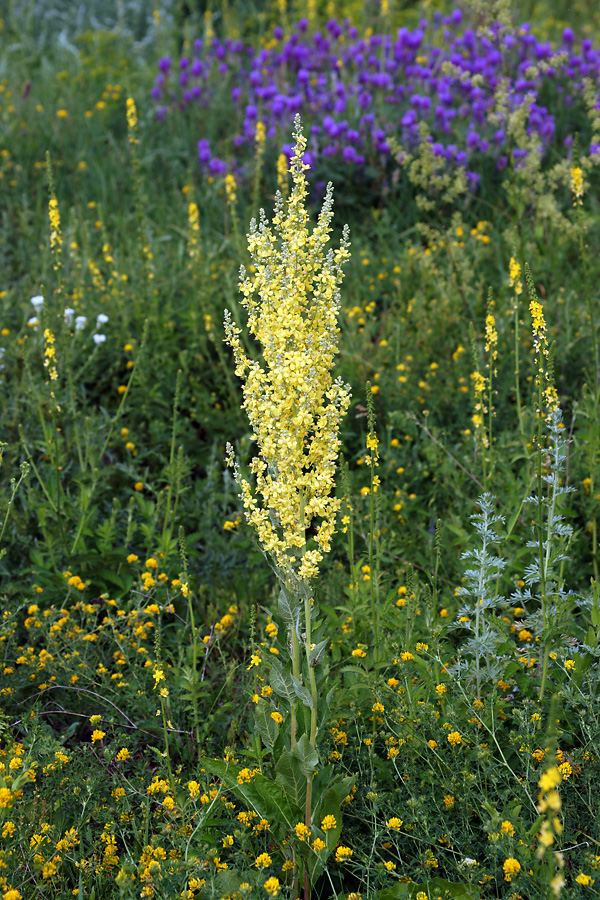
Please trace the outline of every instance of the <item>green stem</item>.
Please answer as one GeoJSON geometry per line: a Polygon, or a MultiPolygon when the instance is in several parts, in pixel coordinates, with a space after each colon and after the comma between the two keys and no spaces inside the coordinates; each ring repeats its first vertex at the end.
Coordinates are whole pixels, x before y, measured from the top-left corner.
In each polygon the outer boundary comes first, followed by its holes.
{"type": "MultiPolygon", "coordinates": [[[[542,604],[543,626],[545,632],[548,625],[548,602],[546,592],[546,560],[543,550],[543,492],[542,469],[542,446],[543,390],[543,348],[539,347],[540,361],[538,373],[538,397],[537,412],[538,422],[537,445],[537,518],[538,552],[540,571],[540,584],[542,604]]],[[[544,654],[539,699],[543,700],[547,676],[549,653],[549,647],[545,638],[544,643],[544,654]]]]}
{"type": "Polygon", "coordinates": [[[375,665],[379,660],[379,636],[377,611],[375,602],[374,569],[373,560],[374,562],[375,520],[375,499],[374,495],[375,485],[374,481],[375,469],[375,459],[374,455],[376,451],[373,448],[370,455],[371,465],[370,517],[369,554],[369,572],[370,594],[371,608],[375,649],[375,665]]]}
{"type": "Polygon", "coordinates": [[[165,743],[165,750],[170,784],[173,794],[175,794],[175,783],[172,771],[170,756],[167,724],[165,706],[163,698],[159,693],[162,716],[163,727],[165,743]]]}
{"type": "Polygon", "coordinates": [[[514,343],[515,365],[515,398],[517,409],[519,429],[525,452],[527,452],[527,443],[521,402],[520,383],[520,366],[519,343],[519,302],[518,295],[515,294],[514,307],[515,316],[514,321],[514,343]]]}

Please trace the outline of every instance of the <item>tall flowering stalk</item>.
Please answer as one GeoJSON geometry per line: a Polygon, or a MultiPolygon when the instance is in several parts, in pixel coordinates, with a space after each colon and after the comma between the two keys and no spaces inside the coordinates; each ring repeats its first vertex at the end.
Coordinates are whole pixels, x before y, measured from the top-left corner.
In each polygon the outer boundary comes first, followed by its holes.
{"type": "Polygon", "coordinates": [[[537,418],[536,453],[536,470],[537,494],[531,500],[537,504],[537,514],[535,526],[536,538],[529,546],[536,547],[539,559],[528,568],[525,579],[529,584],[539,582],[541,599],[543,659],[541,663],[541,680],[539,698],[543,698],[546,684],[551,643],[551,627],[556,616],[557,603],[562,598],[563,588],[562,575],[554,575],[554,564],[561,564],[567,559],[562,551],[571,534],[571,528],[563,522],[558,510],[560,496],[572,489],[563,486],[561,475],[566,462],[566,442],[557,392],[554,385],[553,356],[546,337],[546,324],[542,305],[539,301],[530,269],[525,265],[525,276],[530,302],[529,306],[532,322],[532,336],[537,370],[536,381],[537,393],[536,414],[537,418]],[[547,449],[543,447],[543,428],[544,424],[550,436],[550,445],[547,449]],[[543,457],[547,458],[549,473],[544,472],[543,457]],[[547,496],[544,495],[544,484],[548,485],[547,496]],[[557,538],[560,546],[556,548],[557,538]]]}
{"type": "MultiPolygon", "coordinates": [[[[347,227],[339,248],[325,253],[333,214],[332,188],[329,184],[317,225],[310,234],[304,202],[308,187],[304,173],[308,166],[301,161],[307,143],[297,117],[294,153],[290,164],[293,186],[285,211],[281,196],[277,196],[272,230],[261,211],[260,225],[252,221],[247,243],[256,269],[250,278],[242,266],[240,285],[248,315],[248,331],[262,344],[264,365],[247,357],[239,340],[240,329],[234,324],[228,311],[225,315],[226,340],[235,352],[236,375],[244,380],[242,408],[246,409],[260,453],[250,463],[256,482],[255,489],[236,471],[247,519],[256,528],[262,548],[272,557],[285,584],[307,581],[318,574],[318,564],[330,548],[340,501],[333,496],[336,463],[340,445],[338,426],[349,405],[349,387],[330,373],[338,350],[338,316],[343,262],[349,258],[347,227]],[[313,549],[307,549],[307,529],[316,523],[313,549]]],[[[233,451],[228,449],[228,460],[233,466],[233,451]]]]}
{"type": "MultiPolygon", "coordinates": [[[[287,628],[290,670],[275,662],[271,670],[271,687],[290,707],[288,764],[299,765],[306,779],[305,828],[314,830],[321,798],[312,796],[313,778],[318,763],[317,738],[318,691],[315,673],[328,642],[316,636],[316,609],[311,582],[318,574],[321,561],[330,548],[340,501],[334,495],[336,464],[340,448],[339,425],[349,403],[349,387],[331,374],[338,347],[338,317],[343,264],[350,256],[347,226],[338,249],[327,249],[333,213],[332,184],[328,188],[315,229],[308,228],[306,165],[303,161],[306,144],[299,117],[295,118],[295,145],[290,163],[291,191],[286,202],[278,192],[271,227],[261,209],[259,224],[252,220],[247,242],[254,264],[252,277],[242,267],[240,275],[241,302],[248,314],[248,330],[262,346],[262,363],[247,357],[239,338],[241,331],[226,311],[225,336],[234,353],[236,375],[244,381],[242,406],[248,414],[258,452],[250,464],[254,485],[243,476],[235,462],[233,448],[227,445],[227,461],[234,469],[247,520],[256,530],[260,545],[270,559],[280,583],[279,614],[287,628]],[[305,721],[307,733],[297,736],[297,726],[305,721]],[[298,708],[299,701],[310,713],[310,721],[298,708]]],[[[315,876],[315,863],[305,860],[305,894],[315,876]]]]}

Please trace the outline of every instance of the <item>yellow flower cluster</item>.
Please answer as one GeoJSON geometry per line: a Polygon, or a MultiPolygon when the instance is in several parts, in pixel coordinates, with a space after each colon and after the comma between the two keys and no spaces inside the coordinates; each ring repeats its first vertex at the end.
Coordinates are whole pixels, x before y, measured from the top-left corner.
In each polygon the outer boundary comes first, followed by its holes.
{"type": "Polygon", "coordinates": [[[513,287],[517,296],[521,294],[523,289],[521,278],[521,267],[518,261],[513,257],[511,257],[509,265],[510,281],[510,286],[513,287]]]}
{"type": "Polygon", "coordinates": [[[129,141],[132,143],[137,143],[135,136],[136,128],[137,130],[138,120],[135,102],[132,97],[128,97],[126,101],[126,115],[129,134],[129,141]]]}
{"type": "Polygon", "coordinates": [[[44,332],[45,347],[44,348],[44,365],[48,370],[49,376],[52,381],[57,380],[58,376],[56,365],[56,352],[54,335],[50,329],[46,328],[44,332]]]}
{"type": "Polygon", "coordinates": [[[514,858],[510,857],[505,860],[503,865],[504,877],[507,882],[509,882],[520,872],[521,868],[521,864],[514,858]]]}
{"type": "Polygon", "coordinates": [[[263,346],[264,367],[246,356],[239,338],[240,330],[225,313],[225,333],[235,357],[237,376],[245,380],[243,407],[247,412],[260,453],[250,464],[257,483],[254,491],[235,465],[232,447],[228,445],[228,463],[234,467],[247,519],[257,531],[260,543],[286,573],[293,572],[300,580],[316,576],[323,554],[329,551],[340,501],[334,497],[335,470],[340,444],[337,430],[349,404],[349,387],[330,376],[338,345],[339,285],[343,277],[342,264],[349,258],[347,228],[339,248],[325,253],[333,214],[332,188],[330,184],[316,227],[310,234],[305,203],[307,188],[303,158],[306,143],[298,116],[294,135],[296,143],[290,165],[293,187],[286,205],[278,193],[272,231],[262,212],[259,226],[253,220],[247,242],[255,264],[253,278],[241,270],[242,303],[248,312],[248,330],[263,346]],[[306,549],[306,530],[319,519],[314,536],[317,549],[306,549]]]}
{"type": "Polygon", "coordinates": [[[57,200],[54,191],[50,197],[49,204],[50,236],[51,250],[60,250],[62,242],[62,236],[60,226],[60,217],[57,200]]]}
{"type": "Polygon", "coordinates": [[[225,177],[225,188],[228,205],[234,211],[237,199],[236,190],[236,183],[234,175],[229,172],[225,177]]]}
{"type": "Polygon", "coordinates": [[[546,814],[548,818],[542,823],[538,836],[539,845],[536,854],[540,859],[544,856],[546,851],[554,842],[554,835],[562,833],[563,827],[559,817],[561,806],[561,799],[557,789],[561,782],[562,776],[557,766],[551,766],[541,776],[538,783],[540,790],[537,807],[539,813],[546,814]]]}
{"type": "Polygon", "coordinates": [[[486,317],[485,328],[485,350],[490,356],[491,360],[497,360],[497,352],[498,334],[496,329],[495,318],[492,313],[488,313],[486,317]]]}
{"type": "Polygon", "coordinates": [[[573,166],[570,171],[571,177],[571,189],[574,199],[573,206],[582,205],[582,200],[584,191],[583,186],[583,172],[580,166],[573,166]]]}

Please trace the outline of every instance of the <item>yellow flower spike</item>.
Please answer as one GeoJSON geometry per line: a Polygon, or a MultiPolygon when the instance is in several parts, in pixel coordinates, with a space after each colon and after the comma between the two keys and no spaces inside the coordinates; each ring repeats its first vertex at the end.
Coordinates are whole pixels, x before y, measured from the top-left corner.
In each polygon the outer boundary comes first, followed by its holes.
{"type": "Polygon", "coordinates": [[[521,267],[518,261],[513,257],[511,257],[509,265],[510,283],[510,287],[514,288],[515,293],[517,296],[521,294],[523,289],[521,278],[521,267]]]}
{"type": "Polygon", "coordinates": [[[571,179],[571,189],[574,199],[573,206],[582,205],[583,200],[582,200],[584,191],[583,186],[583,172],[580,166],[572,166],[570,171],[571,179]]]}
{"type": "Polygon", "coordinates": [[[329,552],[340,502],[335,496],[335,468],[340,446],[338,428],[349,404],[349,387],[330,376],[334,358],[338,351],[338,317],[343,264],[349,257],[347,228],[339,248],[326,251],[333,213],[332,189],[330,185],[315,229],[310,234],[305,200],[307,193],[306,166],[302,160],[307,145],[297,116],[294,151],[289,168],[293,186],[287,203],[277,194],[272,229],[262,211],[259,225],[252,221],[247,245],[255,263],[252,277],[241,269],[240,287],[248,317],[248,331],[262,344],[264,365],[247,358],[239,338],[240,330],[226,311],[225,318],[226,338],[234,353],[237,376],[245,380],[243,407],[247,412],[260,453],[249,466],[255,477],[255,490],[241,475],[234,461],[233,448],[228,444],[227,457],[236,474],[247,520],[256,530],[261,544],[281,568],[302,580],[315,577],[324,554],[329,552]],[[316,549],[306,550],[306,531],[313,524],[316,549]]]}

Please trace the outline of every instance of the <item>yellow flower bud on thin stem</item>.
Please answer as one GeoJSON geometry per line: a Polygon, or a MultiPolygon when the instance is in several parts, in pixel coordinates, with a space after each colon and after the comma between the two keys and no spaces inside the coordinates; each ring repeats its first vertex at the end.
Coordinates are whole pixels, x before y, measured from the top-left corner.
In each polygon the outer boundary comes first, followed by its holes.
{"type": "Polygon", "coordinates": [[[527,455],[527,438],[524,424],[520,386],[520,357],[519,334],[520,296],[523,290],[521,278],[521,266],[513,255],[510,260],[510,286],[514,289],[513,300],[514,322],[514,347],[515,367],[514,371],[515,379],[515,399],[519,425],[519,429],[524,450],[527,455]]]}

